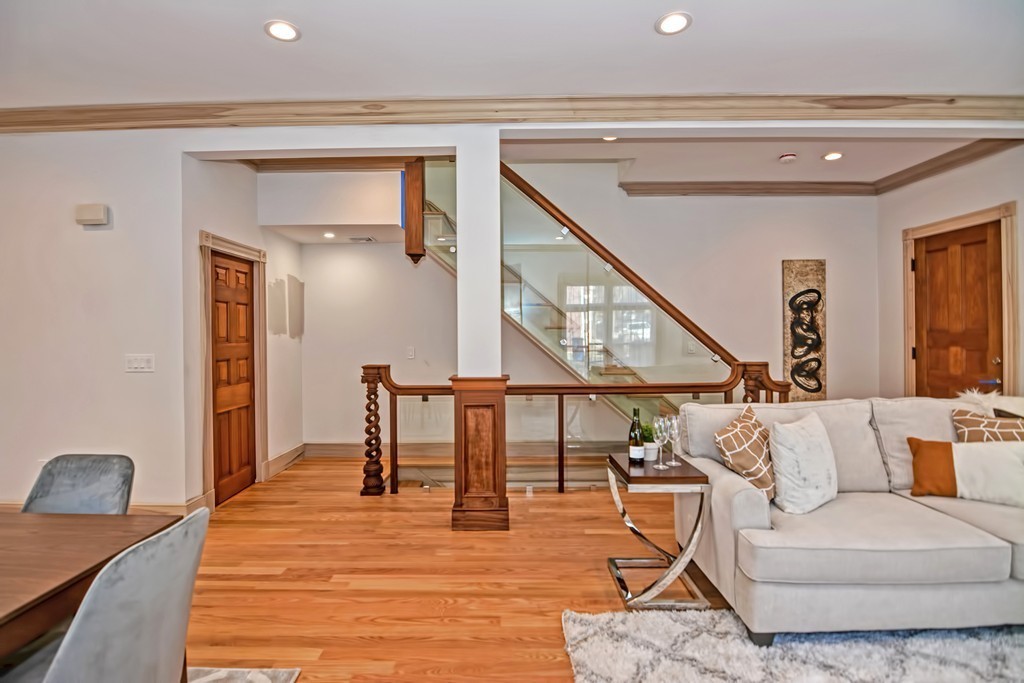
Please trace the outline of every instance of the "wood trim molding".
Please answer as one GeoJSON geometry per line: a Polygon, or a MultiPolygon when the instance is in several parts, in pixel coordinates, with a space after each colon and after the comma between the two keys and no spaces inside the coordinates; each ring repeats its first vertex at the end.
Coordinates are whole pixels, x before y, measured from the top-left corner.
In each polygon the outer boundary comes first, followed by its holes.
{"type": "Polygon", "coordinates": [[[688,331],[698,341],[732,367],[739,360],[729,352],[667,299],[572,219],[507,165],[502,163],[500,167],[502,176],[560,224],[569,228],[573,234],[601,259],[611,266],[658,307],[688,331]]]}
{"type": "Polygon", "coordinates": [[[222,253],[264,264],[267,262],[267,255],[265,250],[260,249],[243,244],[214,234],[204,230],[199,232],[200,238],[200,245],[222,253]]]}
{"type": "Polygon", "coordinates": [[[338,125],[500,123],[601,121],[736,120],[1024,120],[1024,96],[817,95],[704,95],[694,96],[506,97],[446,98],[378,100],[227,102],[65,106],[0,109],[0,133],[18,133],[172,128],[338,125]]]}
{"type": "Polygon", "coordinates": [[[915,240],[990,222],[999,221],[1001,226],[1003,346],[1003,385],[1000,389],[1003,395],[1017,395],[1020,384],[1018,374],[1019,335],[1016,210],[1016,202],[1012,201],[990,208],[904,230],[902,234],[903,239],[904,285],[904,376],[905,394],[910,397],[916,394],[916,368],[912,353],[916,338],[916,296],[914,274],[911,270],[915,240]]]}
{"type": "Polygon", "coordinates": [[[870,182],[826,182],[792,181],[625,181],[618,185],[629,197],[709,196],[875,196],[877,192],[874,184],[870,182]]]}
{"type": "Polygon", "coordinates": [[[877,180],[873,183],[877,194],[883,194],[899,188],[948,171],[1009,149],[1024,143],[1023,139],[981,139],[877,180]]]}
{"type": "Polygon", "coordinates": [[[877,196],[933,176],[952,170],[1017,146],[1024,143],[1024,139],[981,139],[872,182],[759,181],[623,181],[618,185],[630,197],[712,196],[877,196]]]}
{"type": "Polygon", "coordinates": [[[294,158],[250,159],[240,160],[258,172],[353,172],[404,171],[406,164],[417,159],[419,157],[368,156],[370,157],[328,157],[294,158]]]}
{"type": "Polygon", "coordinates": [[[299,445],[274,457],[269,459],[263,466],[264,472],[262,480],[266,481],[289,468],[304,457],[306,448],[305,444],[299,444],[299,445]]]}

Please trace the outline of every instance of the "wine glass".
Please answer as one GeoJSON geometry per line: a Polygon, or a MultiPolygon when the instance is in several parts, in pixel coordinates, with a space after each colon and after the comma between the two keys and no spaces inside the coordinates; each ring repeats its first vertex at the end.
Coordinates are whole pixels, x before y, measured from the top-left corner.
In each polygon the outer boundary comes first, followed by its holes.
{"type": "MultiPolygon", "coordinates": [[[[666,418],[669,424],[668,429],[669,439],[676,448],[681,440],[681,425],[678,416],[674,415],[666,418]]],[[[672,456],[667,465],[671,467],[678,467],[684,464],[675,456],[675,449],[673,449],[672,456]]]]}
{"type": "Polygon", "coordinates": [[[665,417],[657,417],[653,423],[653,433],[654,439],[659,448],[658,458],[658,462],[651,467],[657,470],[665,470],[670,467],[663,463],[663,448],[669,437],[669,426],[665,417]]]}

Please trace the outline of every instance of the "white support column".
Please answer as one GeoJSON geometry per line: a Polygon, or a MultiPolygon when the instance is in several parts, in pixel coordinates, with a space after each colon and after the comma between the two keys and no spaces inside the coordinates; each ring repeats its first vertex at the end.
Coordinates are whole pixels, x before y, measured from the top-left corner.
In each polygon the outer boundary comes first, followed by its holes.
{"type": "Polygon", "coordinates": [[[467,131],[462,135],[456,149],[456,180],[458,225],[457,320],[457,376],[464,378],[501,376],[501,242],[499,133],[497,128],[483,128],[467,131]]]}

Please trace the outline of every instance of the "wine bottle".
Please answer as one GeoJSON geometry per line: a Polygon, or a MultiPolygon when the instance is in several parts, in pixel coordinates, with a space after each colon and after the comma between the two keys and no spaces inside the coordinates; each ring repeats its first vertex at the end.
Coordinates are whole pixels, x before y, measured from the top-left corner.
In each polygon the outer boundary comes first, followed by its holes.
{"type": "Polygon", "coordinates": [[[634,408],[632,421],[629,432],[629,453],[628,458],[631,463],[642,463],[644,459],[644,445],[640,419],[639,408],[634,408]]]}

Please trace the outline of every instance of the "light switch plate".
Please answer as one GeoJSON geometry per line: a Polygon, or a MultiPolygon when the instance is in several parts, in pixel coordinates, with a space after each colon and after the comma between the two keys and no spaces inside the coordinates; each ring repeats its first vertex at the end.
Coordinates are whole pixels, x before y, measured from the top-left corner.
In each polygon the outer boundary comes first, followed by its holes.
{"type": "Polygon", "coordinates": [[[125,354],[125,372],[130,373],[151,373],[155,372],[155,358],[154,354],[125,354]]]}

